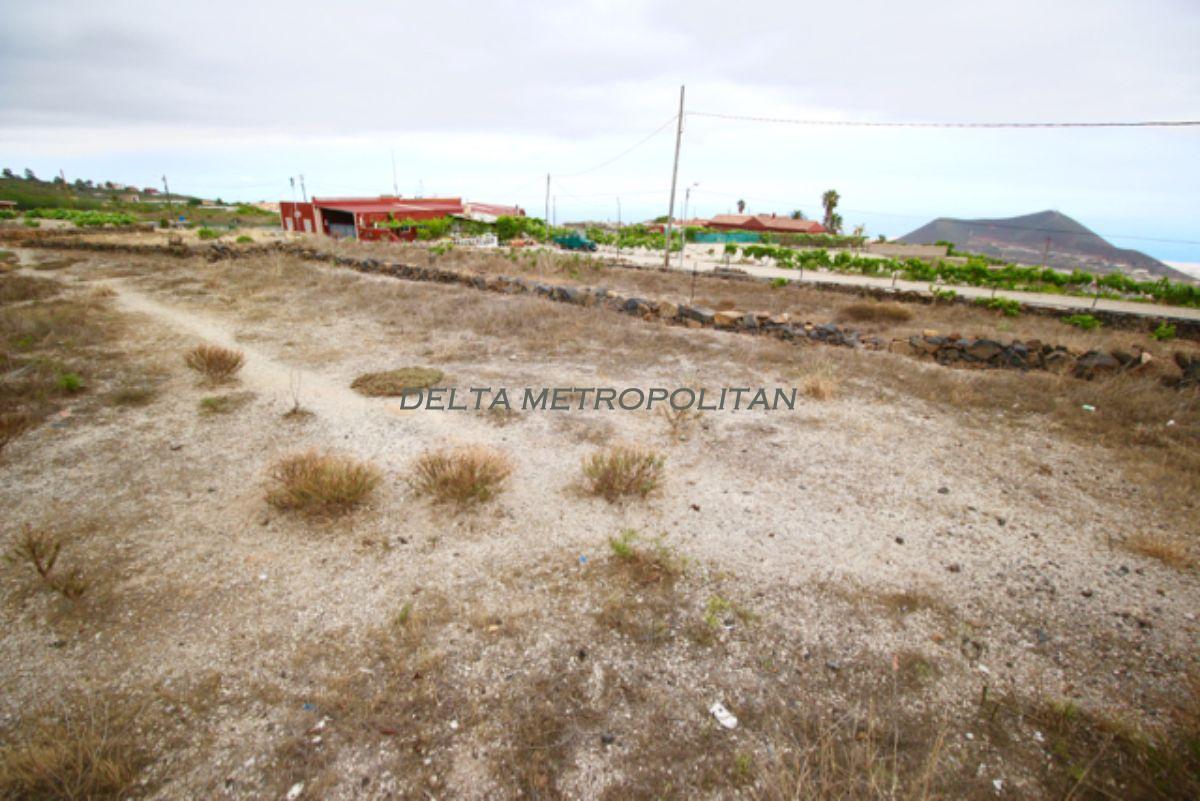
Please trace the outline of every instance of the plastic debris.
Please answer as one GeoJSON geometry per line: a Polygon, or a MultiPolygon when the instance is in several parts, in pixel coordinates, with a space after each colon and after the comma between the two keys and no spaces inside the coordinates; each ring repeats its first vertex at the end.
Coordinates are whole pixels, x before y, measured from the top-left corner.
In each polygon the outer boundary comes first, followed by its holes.
{"type": "Polygon", "coordinates": [[[1082,407],[1083,410],[1089,412],[1096,412],[1096,407],[1090,404],[1083,404],[1082,407]]]}
{"type": "Polygon", "coordinates": [[[993,787],[997,793],[1002,792],[1003,788],[1003,780],[998,778],[992,781],[993,787]]]}
{"type": "Polygon", "coordinates": [[[580,555],[579,558],[579,563],[582,565],[586,565],[588,562],[588,557],[585,555],[580,555]]]}
{"type": "Polygon", "coordinates": [[[298,782],[289,789],[285,797],[286,801],[295,801],[303,792],[305,786],[303,782],[298,782]]]}
{"type": "Polygon", "coordinates": [[[719,701],[713,704],[709,709],[710,712],[722,726],[728,729],[733,729],[737,727],[738,723],[737,718],[719,701]]]}

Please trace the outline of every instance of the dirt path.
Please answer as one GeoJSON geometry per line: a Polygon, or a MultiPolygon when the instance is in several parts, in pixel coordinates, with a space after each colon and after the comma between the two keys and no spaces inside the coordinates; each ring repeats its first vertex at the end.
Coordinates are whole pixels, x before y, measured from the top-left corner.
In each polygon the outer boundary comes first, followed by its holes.
{"type": "Polygon", "coordinates": [[[381,409],[394,413],[400,411],[398,403],[371,401],[348,388],[332,382],[320,373],[286,364],[267,355],[260,350],[238,340],[229,326],[216,320],[158,302],[118,281],[106,281],[101,284],[115,292],[118,306],[126,311],[147,316],[171,328],[197,337],[219,346],[242,351],[246,357],[246,363],[239,375],[248,389],[270,396],[277,396],[290,402],[293,386],[302,392],[304,406],[324,417],[343,418],[350,415],[376,415],[381,409]]]}

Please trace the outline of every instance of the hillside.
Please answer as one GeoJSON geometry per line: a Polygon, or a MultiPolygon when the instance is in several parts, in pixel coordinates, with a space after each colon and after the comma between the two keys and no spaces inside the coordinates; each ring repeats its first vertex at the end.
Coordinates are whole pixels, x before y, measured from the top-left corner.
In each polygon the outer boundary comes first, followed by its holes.
{"type": "Polygon", "coordinates": [[[1145,273],[1174,280],[1190,280],[1188,276],[1139,251],[1118,248],[1073,219],[1057,211],[1045,211],[1034,214],[1000,219],[968,219],[939,218],[899,238],[900,242],[910,244],[930,244],[940,241],[952,242],[957,249],[987,254],[1010,261],[1027,264],[1046,264],[1061,269],[1080,269],[1103,272],[1145,273]]]}

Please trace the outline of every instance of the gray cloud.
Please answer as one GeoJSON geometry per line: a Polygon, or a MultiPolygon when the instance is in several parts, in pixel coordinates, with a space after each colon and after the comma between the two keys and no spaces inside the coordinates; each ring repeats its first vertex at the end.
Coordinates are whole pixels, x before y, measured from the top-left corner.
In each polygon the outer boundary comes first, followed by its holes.
{"type": "Polygon", "coordinates": [[[625,130],[668,115],[676,87],[684,79],[696,86],[692,105],[720,111],[741,99],[768,97],[777,105],[761,113],[789,113],[802,108],[833,109],[871,118],[1020,118],[1179,117],[1200,112],[1200,87],[1193,46],[1200,38],[1200,10],[1191,2],[1013,2],[990,4],[918,1],[909,3],[847,2],[827,6],[766,2],[747,7],[720,3],[445,3],[434,6],[388,2],[337,4],[211,2],[181,6],[139,2],[7,2],[0,46],[0,127],[177,125],[279,132],[342,134],[396,130],[540,132],[566,137],[625,130]]]}

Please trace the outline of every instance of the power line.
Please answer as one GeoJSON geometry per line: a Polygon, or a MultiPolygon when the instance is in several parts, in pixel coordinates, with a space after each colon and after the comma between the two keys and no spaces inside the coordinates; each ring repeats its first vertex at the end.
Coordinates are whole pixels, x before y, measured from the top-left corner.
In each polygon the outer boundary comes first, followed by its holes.
{"type": "Polygon", "coordinates": [[[676,120],[677,115],[673,115],[643,138],[638,141],[615,156],[588,169],[573,173],[554,174],[555,178],[564,177],[576,177],[596,171],[616,162],[660,133],[676,120]]]}
{"type": "Polygon", "coordinates": [[[960,129],[1050,129],[1073,128],[1147,128],[1192,127],[1200,126],[1200,120],[1175,120],[1072,122],[902,122],[802,119],[739,115],[711,112],[690,111],[685,114],[689,116],[741,121],[808,126],[881,128],[937,128],[960,129]]]}

